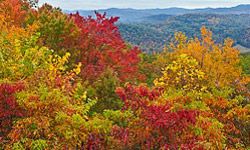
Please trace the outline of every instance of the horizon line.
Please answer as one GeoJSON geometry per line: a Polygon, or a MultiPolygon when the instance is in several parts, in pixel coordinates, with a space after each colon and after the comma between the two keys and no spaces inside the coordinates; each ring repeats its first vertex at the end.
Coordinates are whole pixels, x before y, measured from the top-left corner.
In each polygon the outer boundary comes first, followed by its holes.
{"type": "Polygon", "coordinates": [[[122,9],[126,10],[124,9],[139,10],[144,10],[159,9],[157,10],[170,9],[172,8],[181,9],[193,10],[198,9],[213,9],[228,8],[232,8],[240,6],[244,6],[245,5],[245,6],[249,5],[250,7],[250,4],[238,4],[239,5],[230,6],[220,7],[222,6],[216,7],[199,7],[195,8],[185,7],[173,7],[157,8],[158,7],[152,8],[135,8],[127,7],[128,8],[119,7],[121,8],[117,7],[104,8],[94,9],[63,9],[59,7],[61,10],[68,11],[90,11],[101,10],[116,9],[122,9]]]}

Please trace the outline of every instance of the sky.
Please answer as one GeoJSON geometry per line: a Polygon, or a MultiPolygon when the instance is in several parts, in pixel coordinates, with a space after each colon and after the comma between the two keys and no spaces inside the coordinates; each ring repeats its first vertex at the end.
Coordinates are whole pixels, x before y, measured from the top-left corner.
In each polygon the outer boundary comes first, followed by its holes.
{"type": "Polygon", "coordinates": [[[250,4],[250,0],[39,0],[39,5],[41,5],[44,3],[48,3],[56,7],[59,7],[64,10],[95,10],[99,9],[116,8],[129,8],[140,9],[159,8],[179,7],[184,8],[203,8],[210,7],[214,8],[223,7],[230,7],[235,6],[241,4],[250,4]]]}

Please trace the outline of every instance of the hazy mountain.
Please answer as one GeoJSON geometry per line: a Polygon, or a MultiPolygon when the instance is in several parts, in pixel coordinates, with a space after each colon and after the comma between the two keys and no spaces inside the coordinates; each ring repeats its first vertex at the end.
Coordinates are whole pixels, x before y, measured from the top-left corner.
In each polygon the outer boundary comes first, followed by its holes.
{"type": "Polygon", "coordinates": [[[118,26],[122,36],[125,40],[134,45],[138,46],[142,49],[148,52],[155,51],[161,51],[164,45],[169,43],[173,37],[175,32],[179,32],[180,31],[184,33],[189,37],[200,37],[200,28],[204,25],[208,28],[213,32],[213,37],[216,42],[222,43],[225,38],[232,38],[235,42],[235,44],[238,44],[247,48],[250,48],[250,14],[215,14],[208,14],[197,13],[193,14],[188,14],[173,16],[168,17],[165,21],[158,23],[119,23],[118,26]]]}
{"type": "MultiPolygon", "coordinates": [[[[216,42],[223,42],[224,39],[228,37],[233,39],[238,48],[243,52],[249,52],[250,44],[250,5],[239,5],[239,6],[228,8],[215,8],[193,9],[174,8],[158,9],[144,9],[140,10],[136,9],[121,9],[113,8],[101,10],[96,10],[101,13],[106,12],[108,16],[119,16],[120,20],[117,24],[121,33],[122,37],[128,42],[134,45],[138,46],[143,50],[149,52],[162,50],[163,46],[169,42],[173,37],[174,33],[180,31],[185,33],[189,37],[198,36],[199,38],[200,32],[200,28],[204,25],[214,32],[213,37],[216,42]]],[[[94,16],[94,11],[77,10],[82,16],[94,16]]],[[[70,13],[75,11],[64,11],[70,13]]]]}
{"type": "MultiPolygon", "coordinates": [[[[194,9],[175,8],[157,9],[122,9],[114,8],[97,10],[97,12],[103,13],[106,12],[108,16],[116,16],[120,17],[120,22],[126,23],[141,22],[149,22],[154,20],[156,21],[165,20],[169,15],[173,16],[174,15],[193,14],[193,13],[206,14],[250,14],[250,5],[239,5],[239,6],[228,8],[214,8],[194,9]]],[[[69,11],[65,10],[64,12],[68,13],[72,13],[78,11],[81,15],[86,16],[94,16],[94,10],[79,10],[69,11]]]]}
{"type": "Polygon", "coordinates": [[[173,17],[173,15],[161,14],[157,14],[159,15],[153,15],[142,18],[140,19],[145,23],[159,23],[163,22],[171,17],[173,17]]]}

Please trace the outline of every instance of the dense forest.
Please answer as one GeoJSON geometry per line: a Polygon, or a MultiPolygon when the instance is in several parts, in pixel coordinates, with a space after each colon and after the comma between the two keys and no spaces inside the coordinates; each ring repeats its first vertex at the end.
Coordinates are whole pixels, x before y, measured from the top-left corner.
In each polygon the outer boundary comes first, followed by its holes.
{"type": "MultiPolygon", "coordinates": [[[[191,33],[186,35],[182,32],[164,33],[165,37],[158,35],[156,44],[151,49],[163,47],[161,52],[149,54],[124,41],[117,26],[118,17],[108,17],[104,14],[97,13],[92,17],[84,17],[78,13],[66,14],[59,9],[47,4],[40,7],[30,1],[16,0],[0,0],[0,142],[0,150],[55,150],[59,149],[68,150],[80,149],[95,150],[132,150],[157,149],[176,150],[229,149],[246,150],[250,148],[250,54],[240,55],[239,50],[234,47],[234,40],[227,38],[218,40],[210,28],[209,24],[197,24],[203,19],[197,16],[189,19],[198,29],[193,37],[193,31],[188,26],[180,23],[179,28],[191,33]],[[169,37],[171,41],[163,41],[169,37]]],[[[236,34],[225,29],[217,37],[222,38],[236,34]]],[[[139,33],[152,30],[140,26],[134,29],[139,33]]],[[[163,34],[155,28],[151,32],[158,34],[163,34]]],[[[235,30],[240,30],[241,26],[235,25],[235,30]]],[[[221,19],[229,17],[224,15],[221,19]]],[[[237,18],[231,21],[237,22],[237,18]]],[[[246,16],[244,21],[248,21],[246,16]]]]}
{"type": "Polygon", "coordinates": [[[170,43],[173,37],[175,32],[182,32],[186,34],[190,38],[195,37],[199,37],[200,27],[204,25],[212,31],[214,40],[218,43],[222,43],[225,38],[231,37],[235,42],[235,46],[238,45],[248,48],[247,52],[250,52],[250,14],[189,14],[185,14],[183,15],[171,16],[160,15],[156,16],[152,16],[148,19],[146,23],[119,23],[118,25],[123,38],[127,41],[142,48],[145,52],[161,51],[165,43],[170,43]]]}

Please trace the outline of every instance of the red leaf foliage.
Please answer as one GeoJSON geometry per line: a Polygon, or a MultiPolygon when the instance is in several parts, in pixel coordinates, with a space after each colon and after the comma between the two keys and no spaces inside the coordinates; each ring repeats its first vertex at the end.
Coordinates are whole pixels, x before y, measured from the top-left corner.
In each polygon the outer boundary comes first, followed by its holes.
{"type": "Polygon", "coordinates": [[[24,111],[20,108],[16,101],[16,99],[14,95],[15,93],[20,91],[24,89],[24,85],[21,83],[11,84],[7,83],[3,83],[1,84],[0,85],[0,137],[6,137],[7,133],[8,134],[12,127],[12,123],[14,120],[15,119],[19,117],[23,117],[25,115],[24,111]]]}
{"type": "Polygon", "coordinates": [[[11,24],[19,26],[22,25],[23,22],[26,16],[27,12],[24,8],[24,6],[28,7],[29,6],[25,3],[19,0],[2,0],[4,1],[0,3],[0,14],[3,14],[5,18],[6,18],[8,22],[11,22],[11,24]]]}
{"type": "Polygon", "coordinates": [[[134,80],[139,78],[142,79],[142,75],[138,73],[138,64],[140,61],[138,54],[140,54],[140,50],[136,47],[130,49],[123,40],[115,23],[120,18],[116,17],[106,18],[106,14],[102,14],[96,13],[96,18],[88,17],[82,17],[77,13],[70,16],[74,21],[76,25],[80,28],[79,47],[81,51],[79,61],[81,61],[83,65],[81,76],[85,79],[90,80],[94,80],[108,68],[113,69],[114,74],[122,81],[129,81],[134,80]]]}
{"type": "Polygon", "coordinates": [[[161,88],[158,88],[151,90],[147,87],[142,85],[137,87],[132,85],[133,84],[128,84],[124,87],[126,88],[120,88],[122,87],[117,88],[116,91],[117,95],[123,100],[125,104],[124,107],[125,109],[130,108],[134,110],[136,110],[140,108],[145,107],[148,105],[148,102],[153,100],[159,97],[163,91],[162,90],[161,88]]]}
{"type": "MultiPolygon", "coordinates": [[[[138,116],[139,120],[134,123],[132,128],[131,126],[128,131],[125,132],[130,132],[130,134],[124,134],[127,135],[132,135],[135,137],[131,137],[123,136],[125,135],[116,131],[120,135],[124,135],[121,137],[126,137],[126,142],[128,137],[131,141],[134,141],[138,140],[138,144],[144,147],[156,149],[162,148],[171,149],[179,149],[177,148],[186,149],[190,149],[196,146],[198,139],[190,130],[190,126],[195,125],[198,112],[194,110],[172,110],[172,105],[169,103],[159,105],[153,104],[162,94],[162,89],[158,88],[151,90],[145,86],[139,86],[137,87],[130,84],[126,84],[125,88],[119,88],[115,91],[119,96],[125,103],[124,109],[130,109],[134,111],[138,116]]],[[[121,132],[124,129],[120,129],[121,132]]],[[[137,143],[133,142],[131,143],[137,143]]]]}

